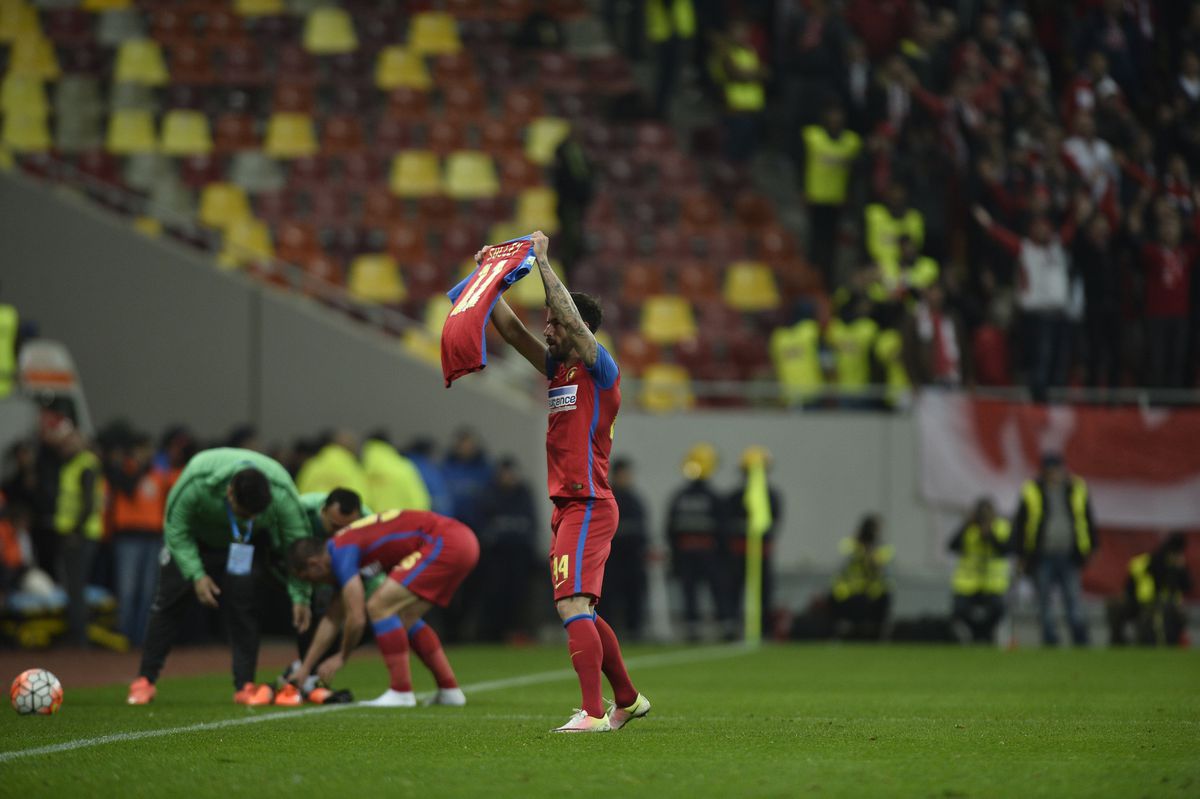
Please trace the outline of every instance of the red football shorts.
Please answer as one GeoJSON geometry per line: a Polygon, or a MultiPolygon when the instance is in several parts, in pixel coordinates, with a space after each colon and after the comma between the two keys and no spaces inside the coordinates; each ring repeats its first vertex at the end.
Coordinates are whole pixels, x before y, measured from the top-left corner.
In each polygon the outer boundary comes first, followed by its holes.
{"type": "Polygon", "coordinates": [[[551,520],[553,535],[550,555],[551,575],[555,601],[582,594],[597,600],[601,597],[605,565],[619,518],[618,508],[615,499],[610,498],[590,500],[555,500],[555,510],[551,520]]]}
{"type": "Polygon", "coordinates": [[[458,587],[477,564],[479,557],[479,545],[476,537],[471,529],[458,521],[448,519],[430,534],[422,547],[408,556],[390,572],[389,577],[419,597],[441,607],[448,605],[458,587]]]}

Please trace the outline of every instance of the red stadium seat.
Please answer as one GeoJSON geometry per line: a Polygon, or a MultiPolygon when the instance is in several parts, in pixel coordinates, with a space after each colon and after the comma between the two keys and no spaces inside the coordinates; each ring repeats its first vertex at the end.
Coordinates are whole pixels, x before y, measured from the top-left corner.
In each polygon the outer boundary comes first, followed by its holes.
{"type": "Polygon", "coordinates": [[[270,73],[264,64],[261,50],[258,45],[248,42],[232,42],[223,48],[223,64],[221,72],[222,82],[231,85],[254,87],[265,85],[270,79],[270,73]]]}
{"type": "Polygon", "coordinates": [[[209,49],[190,41],[183,41],[170,46],[171,65],[170,69],[172,81],[179,84],[205,86],[217,81],[209,49]]]}
{"type": "Polygon", "coordinates": [[[387,111],[388,115],[409,120],[424,119],[428,113],[429,107],[428,93],[407,87],[399,87],[389,92],[388,97],[387,111]]]}
{"type": "Polygon", "coordinates": [[[386,252],[400,263],[421,261],[427,257],[426,238],[423,229],[414,225],[394,223],[387,230],[386,252]]]}
{"type": "Polygon", "coordinates": [[[328,160],[321,156],[311,156],[291,160],[289,164],[288,186],[295,190],[304,191],[319,190],[330,183],[329,165],[328,160]]]}
{"type": "Polygon", "coordinates": [[[443,87],[447,86],[478,83],[479,78],[473,58],[468,52],[464,51],[456,54],[447,54],[434,57],[432,64],[435,83],[443,87]]]}
{"type": "Polygon", "coordinates": [[[720,300],[721,288],[716,270],[703,262],[691,260],[680,263],[675,272],[676,291],[696,305],[720,300]]]}
{"type": "Polygon", "coordinates": [[[503,101],[503,112],[504,118],[516,127],[523,127],[531,120],[544,114],[544,104],[542,96],[539,92],[531,89],[513,89],[505,93],[503,101]]]}
{"type": "Polygon", "coordinates": [[[273,97],[272,108],[274,112],[312,114],[316,106],[314,91],[311,86],[293,83],[279,83],[276,88],[273,97]]]}
{"type": "Polygon", "coordinates": [[[751,241],[754,245],[752,252],[756,258],[769,261],[794,258],[798,251],[798,244],[794,235],[784,227],[776,223],[772,223],[761,227],[752,233],[751,241]]]}
{"type": "Polygon", "coordinates": [[[150,30],[152,38],[167,47],[173,48],[179,44],[193,41],[195,36],[190,15],[169,7],[163,7],[152,10],[149,14],[150,30]]]}
{"type": "Polygon", "coordinates": [[[721,209],[713,196],[707,193],[697,193],[683,198],[681,202],[681,223],[684,228],[697,232],[706,232],[711,230],[713,226],[717,224],[721,216],[721,209]]]}
{"type": "Polygon", "coordinates": [[[362,151],[365,147],[365,139],[361,121],[357,115],[347,114],[335,114],[326,118],[323,126],[321,142],[323,153],[332,156],[338,156],[362,151]]]}
{"type": "Polygon", "coordinates": [[[623,372],[634,376],[639,376],[647,365],[660,362],[662,358],[662,353],[658,345],[648,341],[637,332],[630,331],[621,334],[617,341],[617,358],[623,372]]]}
{"type": "Polygon", "coordinates": [[[246,30],[242,18],[228,9],[218,4],[206,12],[203,32],[204,40],[211,45],[227,46],[247,41],[246,30]]]}
{"type": "Polygon", "coordinates": [[[360,222],[361,226],[376,230],[388,231],[404,213],[400,202],[386,185],[369,186],[362,196],[360,222]]]}
{"type": "Polygon", "coordinates": [[[247,114],[235,113],[226,113],[218,117],[214,126],[214,149],[217,154],[223,155],[242,150],[256,149],[259,145],[254,118],[247,114]]]}
{"type": "Polygon", "coordinates": [[[475,123],[487,114],[487,100],[481,84],[475,83],[463,83],[445,86],[442,93],[442,114],[443,120],[460,128],[475,123]]]}
{"type": "Polygon", "coordinates": [[[620,273],[620,302],[636,306],[647,296],[663,293],[665,282],[665,269],[657,262],[636,261],[625,264],[620,273]]]}
{"type": "Polygon", "coordinates": [[[426,148],[433,151],[443,157],[453,151],[466,149],[465,131],[462,126],[440,119],[431,123],[428,129],[426,139],[426,148]]]}
{"type": "Polygon", "coordinates": [[[219,158],[208,155],[197,155],[184,158],[180,163],[180,174],[182,182],[191,189],[199,189],[208,184],[223,181],[224,169],[219,158]]]}
{"type": "Polygon", "coordinates": [[[275,56],[275,79],[281,83],[310,87],[316,84],[318,77],[317,65],[314,57],[298,44],[290,44],[280,47],[275,56]]]}
{"type": "Polygon", "coordinates": [[[416,142],[415,129],[414,124],[402,116],[397,116],[389,113],[379,118],[373,134],[372,148],[375,153],[381,156],[390,156],[401,150],[413,147],[416,142]]]}
{"type": "Polygon", "coordinates": [[[543,183],[543,177],[542,170],[527,160],[520,151],[501,157],[499,161],[501,194],[507,196],[514,196],[525,189],[537,187],[543,183]]]}
{"type": "MultiPolygon", "coordinates": [[[[286,189],[281,191],[261,193],[255,196],[253,203],[256,217],[272,225],[278,225],[289,220],[293,220],[301,215],[296,194],[286,189]]],[[[299,263],[299,261],[292,261],[292,263],[299,263]]]]}
{"type": "Polygon", "coordinates": [[[742,191],[734,200],[734,212],[738,222],[745,227],[755,231],[760,230],[774,223],[776,218],[773,206],[769,199],[754,191],[742,191]]]}
{"type": "Polygon", "coordinates": [[[378,156],[370,152],[347,153],[341,160],[342,168],[342,183],[346,188],[357,191],[362,191],[379,184],[383,176],[386,176],[390,161],[386,156],[378,156]]]}
{"type": "Polygon", "coordinates": [[[279,224],[275,236],[276,257],[289,264],[304,266],[310,262],[315,256],[322,255],[323,251],[315,228],[309,224],[285,221],[279,224]]]}
{"type": "Polygon", "coordinates": [[[92,18],[88,13],[76,8],[60,8],[47,10],[44,14],[44,23],[43,27],[45,35],[58,45],[72,47],[90,43],[94,41],[94,36],[91,22],[92,18]]]}
{"type": "Polygon", "coordinates": [[[427,260],[421,260],[414,262],[402,263],[402,273],[405,285],[408,291],[410,301],[423,305],[432,297],[443,294],[451,288],[453,284],[449,277],[442,268],[427,260]]]}

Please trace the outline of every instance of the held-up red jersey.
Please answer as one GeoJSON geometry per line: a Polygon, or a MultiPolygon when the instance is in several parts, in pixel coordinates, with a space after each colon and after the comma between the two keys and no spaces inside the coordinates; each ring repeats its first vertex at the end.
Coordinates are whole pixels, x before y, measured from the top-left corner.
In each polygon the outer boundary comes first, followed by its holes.
{"type": "Polygon", "coordinates": [[[607,499],[613,497],[608,478],[609,458],[614,432],[615,419],[620,406],[620,374],[616,362],[603,346],[597,344],[597,359],[590,369],[580,362],[569,365],[560,362],[547,355],[546,374],[549,379],[548,396],[547,464],[549,496],[553,499],[607,499]]]}

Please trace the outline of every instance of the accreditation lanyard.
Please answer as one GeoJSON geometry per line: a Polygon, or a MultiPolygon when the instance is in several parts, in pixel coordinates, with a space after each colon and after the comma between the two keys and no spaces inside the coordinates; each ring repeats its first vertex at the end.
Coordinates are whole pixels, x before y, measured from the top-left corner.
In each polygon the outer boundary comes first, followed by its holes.
{"type": "Polygon", "coordinates": [[[226,502],[227,515],[230,522],[233,541],[230,545],[226,569],[229,574],[242,576],[250,574],[252,570],[254,547],[249,543],[252,535],[254,519],[247,522],[244,532],[239,526],[230,504],[226,502]]]}
{"type": "Polygon", "coordinates": [[[251,539],[254,524],[254,520],[250,519],[247,523],[244,533],[241,529],[228,501],[226,501],[226,509],[231,528],[232,536],[234,542],[240,544],[249,544],[251,539]]]}

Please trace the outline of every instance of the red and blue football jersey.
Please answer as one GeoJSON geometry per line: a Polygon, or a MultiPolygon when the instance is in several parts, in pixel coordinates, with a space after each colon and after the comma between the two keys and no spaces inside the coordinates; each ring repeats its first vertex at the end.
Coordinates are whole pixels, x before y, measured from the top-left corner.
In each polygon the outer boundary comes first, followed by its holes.
{"type": "Polygon", "coordinates": [[[332,569],[338,585],[343,586],[358,574],[368,579],[378,574],[390,572],[427,544],[440,542],[446,523],[454,520],[431,512],[421,511],[392,511],[366,517],[339,531],[326,543],[332,559],[332,569]]]}
{"type": "Polygon", "coordinates": [[[585,499],[612,498],[612,491],[608,480],[609,458],[614,432],[615,420],[621,402],[619,369],[615,361],[603,346],[597,345],[597,359],[590,369],[581,362],[568,365],[547,356],[546,373],[550,381],[548,392],[549,415],[547,437],[548,487],[550,498],[585,499]]]}

